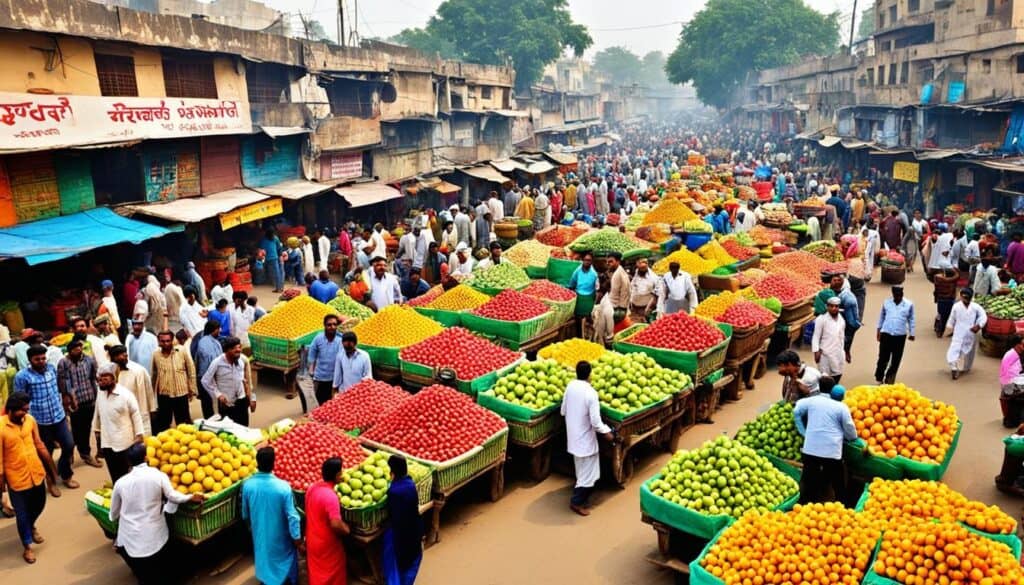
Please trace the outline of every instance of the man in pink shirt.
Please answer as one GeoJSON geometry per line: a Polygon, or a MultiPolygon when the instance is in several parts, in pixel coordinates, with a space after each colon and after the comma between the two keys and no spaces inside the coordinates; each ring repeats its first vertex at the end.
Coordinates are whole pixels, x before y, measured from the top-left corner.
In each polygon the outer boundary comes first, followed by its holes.
{"type": "Polygon", "coordinates": [[[1012,234],[1012,240],[1007,249],[1006,256],[1006,270],[1010,272],[1014,279],[1020,282],[1022,277],[1024,277],[1024,243],[1022,243],[1022,235],[1019,231],[1012,234]]]}
{"type": "Polygon", "coordinates": [[[1014,428],[1024,421],[1024,383],[1021,360],[1024,353],[1024,338],[1018,335],[1013,338],[1013,345],[1004,355],[1001,362],[999,378],[1001,387],[1000,404],[1003,416],[1003,426],[1007,428],[1014,428]]]}

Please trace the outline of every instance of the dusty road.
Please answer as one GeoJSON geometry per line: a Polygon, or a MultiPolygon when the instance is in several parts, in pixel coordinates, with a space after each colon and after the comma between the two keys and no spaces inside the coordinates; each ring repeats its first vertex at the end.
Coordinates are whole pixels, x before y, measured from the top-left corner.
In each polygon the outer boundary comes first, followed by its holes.
{"type": "MultiPolygon", "coordinates": [[[[589,518],[580,518],[566,509],[572,478],[557,472],[540,485],[520,479],[526,476],[510,461],[505,497],[494,505],[485,500],[485,486],[470,486],[447,506],[442,517],[442,542],[427,551],[418,583],[425,585],[472,583],[476,585],[508,585],[525,583],[670,584],[672,577],[643,560],[657,546],[653,530],[639,521],[638,485],[656,472],[668,456],[658,452],[642,457],[632,484],[622,491],[604,483],[594,499],[598,506],[589,518]]],[[[953,383],[943,362],[948,339],[936,340],[931,328],[935,313],[930,284],[918,272],[907,279],[907,297],[915,302],[918,320],[917,341],[909,344],[898,379],[934,398],[954,403],[965,426],[959,446],[945,481],[971,498],[998,505],[1018,518],[1022,504],[997,492],[992,484],[1003,457],[998,402],[998,360],[979,355],[972,372],[953,383]]],[[[52,582],[110,585],[133,582],[130,573],[82,507],[82,491],[107,479],[105,470],[78,466],[77,477],[84,490],[66,491],[63,497],[50,500],[38,526],[48,542],[38,547],[38,564],[29,567],[22,562],[13,520],[0,520],[0,574],[5,582],[52,582]]],[[[738,427],[778,397],[780,378],[772,371],[741,402],[727,404],[715,416],[715,424],[698,426],[684,435],[681,447],[688,448],[720,433],[734,434],[738,427]]],[[[888,287],[877,282],[869,285],[865,327],[856,338],[853,363],[842,381],[848,386],[871,382],[877,350],[873,335],[881,303],[888,294],[888,287]]],[[[264,383],[253,423],[260,426],[299,412],[298,400],[287,401],[278,387],[264,383]]],[[[181,562],[195,564],[194,583],[257,583],[247,556],[219,577],[208,577],[209,567],[190,556],[181,562]]]]}

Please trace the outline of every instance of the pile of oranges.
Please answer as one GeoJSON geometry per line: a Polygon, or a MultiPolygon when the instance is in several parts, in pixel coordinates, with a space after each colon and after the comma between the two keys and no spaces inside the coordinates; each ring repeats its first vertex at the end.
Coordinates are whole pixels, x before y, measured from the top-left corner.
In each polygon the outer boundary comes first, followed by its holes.
{"type": "Polygon", "coordinates": [[[867,443],[872,454],[889,458],[901,456],[923,463],[939,464],[944,460],[957,430],[959,421],[954,406],[937,401],[933,402],[914,390],[902,384],[876,386],[863,386],[855,388],[846,395],[845,402],[849,407],[859,436],[867,443]]]}
{"type": "Polygon", "coordinates": [[[870,485],[869,497],[864,505],[863,514],[871,520],[879,520],[892,525],[904,525],[916,519],[924,521],[938,520],[946,522],[961,522],[979,531],[995,534],[1013,534],[1016,530],[1016,521],[996,506],[987,506],[980,502],[970,500],[942,483],[922,480],[893,480],[875,479],[870,485]]]}
{"type": "Polygon", "coordinates": [[[990,585],[1016,585],[1024,582],[1024,570],[1006,545],[972,533],[959,524],[946,522],[936,523],[922,522],[890,527],[884,534],[881,546],[873,568],[875,573],[906,585],[927,585],[947,583],[990,585]]]}
{"type": "Polygon", "coordinates": [[[701,563],[705,570],[728,585],[740,585],[754,583],[800,583],[807,585],[858,584],[864,576],[880,533],[878,529],[859,520],[857,514],[837,503],[797,505],[791,512],[748,512],[723,532],[701,563]]]}

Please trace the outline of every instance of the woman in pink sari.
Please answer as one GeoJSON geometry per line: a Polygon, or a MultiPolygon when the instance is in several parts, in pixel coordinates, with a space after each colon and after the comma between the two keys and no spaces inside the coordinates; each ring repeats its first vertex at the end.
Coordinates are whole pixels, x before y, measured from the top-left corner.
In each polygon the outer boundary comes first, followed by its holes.
{"type": "Polygon", "coordinates": [[[334,489],[341,477],[343,465],[341,458],[329,458],[322,465],[322,481],[314,484],[306,491],[305,506],[307,524],[306,533],[307,560],[310,585],[343,585],[347,584],[346,556],[341,537],[351,532],[342,517],[339,499],[334,489]]]}

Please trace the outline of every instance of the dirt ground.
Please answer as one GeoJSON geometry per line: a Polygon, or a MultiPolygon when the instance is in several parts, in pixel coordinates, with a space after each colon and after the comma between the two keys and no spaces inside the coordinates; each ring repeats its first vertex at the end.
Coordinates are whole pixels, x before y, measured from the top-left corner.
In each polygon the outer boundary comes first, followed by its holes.
{"type": "MultiPolygon", "coordinates": [[[[526,478],[515,450],[506,472],[506,494],[497,504],[486,501],[486,485],[472,485],[452,499],[442,514],[441,542],[426,552],[418,584],[429,585],[460,583],[499,585],[529,583],[671,584],[673,576],[644,560],[656,547],[655,531],[640,522],[638,487],[669,458],[659,451],[644,454],[632,482],[625,490],[602,481],[595,497],[596,509],[587,519],[569,512],[567,505],[572,478],[558,469],[545,481],[536,485],[526,478]]],[[[944,480],[969,497],[999,506],[1017,518],[1022,504],[996,491],[993,481],[1002,461],[1001,438],[1008,433],[1001,427],[998,403],[998,359],[978,355],[974,370],[954,383],[949,376],[944,358],[949,339],[937,340],[931,329],[935,313],[930,285],[919,272],[908,277],[906,297],[914,301],[917,314],[917,341],[909,342],[898,379],[932,397],[956,405],[964,427],[957,452],[944,480]]],[[[132,584],[131,574],[83,508],[83,491],[107,480],[106,470],[78,466],[75,475],[84,487],[78,491],[65,490],[61,499],[50,498],[38,526],[48,541],[37,547],[38,563],[30,567],[22,562],[13,520],[0,520],[0,575],[8,582],[58,582],[74,584],[132,584]]],[[[685,434],[680,447],[691,448],[721,433],[732,435],[740,425],[779,398],[780,377],[771,370],[740,402],[726,404],[714,417],[714,424],[700,425],[685,434]]],[[[869,285],[865,325],[855,340],[853,361],[842,381],[847,387],[870,382],[877,353],[874,331],[882,301],[888,294],[888,286],[875,282],[869,285]]],[[[262,379],[253,424],[264,426],[284,416],[296,416],[300,411],[298,400],[285,400],[278,381],[262,379]]],[[[190,571],[194,583],[257,583],[248,555],[218,577],[211,577],[209,564],[190,555],[181,562],[194,566],[190,571]]],[[[270,306],[271,295],[264,291],[262,304],[270,306]]],[[[801,350],[809,360],[809,349],[801,350]]]]}

